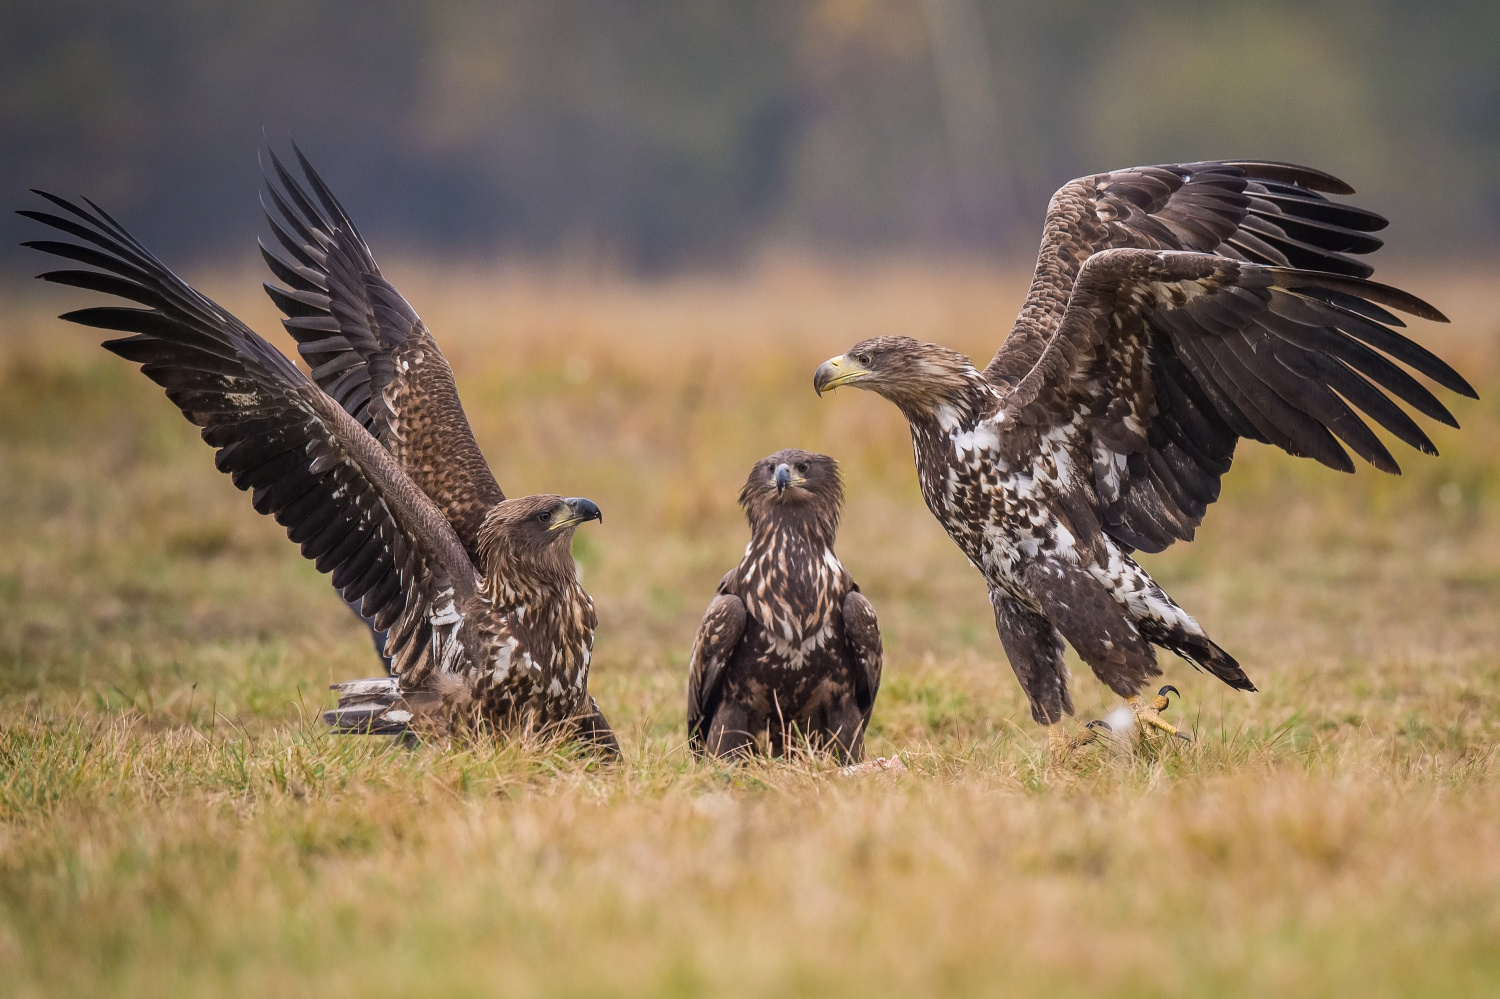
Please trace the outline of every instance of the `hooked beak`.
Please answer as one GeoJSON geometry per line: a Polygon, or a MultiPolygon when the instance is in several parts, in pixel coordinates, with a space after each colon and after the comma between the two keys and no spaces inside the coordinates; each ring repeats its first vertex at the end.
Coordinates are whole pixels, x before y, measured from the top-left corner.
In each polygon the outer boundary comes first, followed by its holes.
{"type": "Polygon", "coordinates": [[[793,485],[801,485],[806,483],[805,477],[798,475],[786,464],[782,463],[775,468],[774,481],[779,496],[785,493],[786,489],[793,485]]]}
{"type": "Polygon", "coordinates": [[[816,369],[813,386],[820,397],[825,390],[830,390],[865,377],[869,372],[854,359],[846,355],[840,355],[826,361],[816,369]]]}
{"type": "Polygon", "coordinates": [[[589,499],[578,497],[564,499],[564,505],[569,511],[568,515],[557,520],[548,528],[549,532],[574,526],[592,520],[602,521],[602,513],[597,505],[589,499]]]}

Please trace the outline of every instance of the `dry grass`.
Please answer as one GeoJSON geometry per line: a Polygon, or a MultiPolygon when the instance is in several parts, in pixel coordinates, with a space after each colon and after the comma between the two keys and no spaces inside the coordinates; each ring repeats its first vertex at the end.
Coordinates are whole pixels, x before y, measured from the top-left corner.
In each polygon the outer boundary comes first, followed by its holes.
{"type": "MultiPolygon", "coordinates": [[[[1484,277],[1409,271],[1402,281],[1455,316],[1452,329],[1417,331],[1487,389],[1484,403],[1456,405],[1465,431],[1436,433],[1442,459],[1402,454],[1406,477],[1340,476],[1247,444],[1200,541],[1146,561],[1161,580],[1245,665],[1264,692],[1240,696],[1176,662],[1167,665],[1197,743],[1089,753],[1073,768],[1050,767],[993,634],[982,584],[920,505],[904,429],[892,407],[858,392],[819,401],[809,389],[814,364],[864,334],[902,331],[986,355],[1014,310],[1022,286],[976,269],[832,268],[787,262],[738,280],[639,285],[566,272],[390,270],[446,344],[481,441],[508,490],[590,495],[608,519],[581,534],[577,550],[602,616],[592,687],[622,734],[629,762],[608,770],[535,746],[412,752],[322,734],[313,720],[331,681],[370,673],[368,642],[318,575],[211,465],[206,447],[139,374],[49,319],[62,302],[28,297],[9,308],[0,406],[0,993],[22,995],[782,995],[786,994],[1457,995],[1500,990],[1500,318],[1484,277]],[[827,450],[845,465],[851,494],[839,551],[877,604],[889,659],[870,746],[912,764],[907,774],[847,780],[817,759],[733,767],[692,763],[682,745],[684,659],[699,612],[746,538],[733,498],[752,460],[785,445],[827,450]]],[[[248,273],[204,281],[263,331],[276,328],[248,273]]],[[[1074,683],[1085,716],[1107,709],[1105,691],[1084,673],[1074,683]]]]}

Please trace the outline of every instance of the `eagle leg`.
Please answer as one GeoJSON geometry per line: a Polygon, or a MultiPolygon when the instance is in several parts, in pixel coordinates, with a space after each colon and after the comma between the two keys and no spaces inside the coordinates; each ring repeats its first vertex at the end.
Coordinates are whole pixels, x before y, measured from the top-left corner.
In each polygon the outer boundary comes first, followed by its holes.
{"type": "Polygon", "coordinates": [[[1154,728],[1191,742],[1191,736],[1181,731],[1173,724],[1162,718],[1160,713],[1170,705],[1168,694],[1180,694],[1174,686],[1166,685],[1161,688],[1156,696],[1147,702],[1138,695],[1127,698],[1126,703],[1134,714],[1138,726],[1144,734],[1147,729],[1154,728]]]}
{"type": "Polygon", "coordinates": [[[1065,721],[1054,723],[1047,726],[1050,758],[1055,762],[1066,760],[1076,751],[1098,740],[1100,730],[1109,731],[1109,724],[1095,720],[1080,728],[1076,728],[1071,722],[1065,721]]]}
{"type": "Polygon", "coordinates": [[[587,700],[587,709],[576,721],[577,739],[588,751],[608,761],[621,761],[623,757],[617,737],[593,697],[589,696],[587,700]]]}

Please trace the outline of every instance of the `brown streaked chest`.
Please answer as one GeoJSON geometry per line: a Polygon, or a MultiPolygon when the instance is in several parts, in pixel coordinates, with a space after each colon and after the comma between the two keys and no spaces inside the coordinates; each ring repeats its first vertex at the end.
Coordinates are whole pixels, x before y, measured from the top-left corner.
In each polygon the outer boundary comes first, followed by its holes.
{"type": "Polygon", "coordinates": [[[577,583],[558,592],[532,593],[508,592],[496,595],[487,614],[477,621],[476,692],[495,710],[506,712],[533,710],[552,720],[574,715],[584,706],[597,617],[591,597],[577,583]]]}
{"type": "Polygon", "coordinates": [[[831,546],[798,530],[778,526],[753,539],[735,578],[734,590],[745,604],[747,615],[759,626],[770,651],[784,658],[797,661],[831,641],[837,633],[837,613],[851,584],[831,546]]]}

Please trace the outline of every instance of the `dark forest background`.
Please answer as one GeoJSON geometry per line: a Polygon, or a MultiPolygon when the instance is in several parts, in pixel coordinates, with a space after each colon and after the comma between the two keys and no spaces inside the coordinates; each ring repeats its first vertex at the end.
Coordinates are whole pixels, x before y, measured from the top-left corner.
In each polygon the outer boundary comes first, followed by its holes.
{"type": "MultiPolygon", "coordinates": [[[[1308,162],[1343,176],[1361,190],[1362,204],[1389,215],[1402,252],[1492,251],[1500,242],[1500,4],[1489,2],[1020,2],[977,0],[526,0],[504,3],[367,0],[141,0],[136,2],[0,1],[0,183],[17,207],[31,186],[88,194],[140,228],[168,254],[216,257],[246,252],[257,231],[257,146],[297,138],[379,244],[450,255],[594,253],[644,272],[727,263],[768,242],[844,251],[1020,253],[1031,247],[1049,193],[1071,176],[1116,166],[1207,157],[1267,157],[1308,162]]],[[[8,248],[30,231],[8,214],[0,229],[8,248]]]]}

